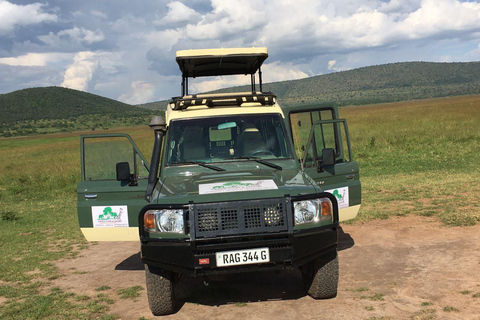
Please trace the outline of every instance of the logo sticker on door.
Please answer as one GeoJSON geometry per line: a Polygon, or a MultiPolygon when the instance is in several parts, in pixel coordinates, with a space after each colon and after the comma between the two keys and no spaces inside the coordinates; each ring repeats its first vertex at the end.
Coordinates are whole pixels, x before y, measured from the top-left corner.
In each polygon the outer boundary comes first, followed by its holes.
{"type": "Polygon", "coordinates": [[[111,227],[129,227],[128,218],[128,206],[92,206],[92,212],[93,226],[94,228],[111,227]]]}
{"type": "Polygon", "coordinates": [[[338,188],[329,190],[325,190],[325,192],[332,193],[330,194],[334,195],[337,200],[339,209],[349,207],[349,192],[348,187],[341,187],[343,188],[338,188]]]}

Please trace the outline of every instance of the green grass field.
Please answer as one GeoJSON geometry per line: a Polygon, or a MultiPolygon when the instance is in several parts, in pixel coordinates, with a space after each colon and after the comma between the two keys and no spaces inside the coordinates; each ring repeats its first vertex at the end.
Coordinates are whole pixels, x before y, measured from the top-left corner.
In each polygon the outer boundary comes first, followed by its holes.
{"type": "MultiPolygon", "coordinates": [[[[341,117],[347,118],[351,135],[354,159],[359,162],[363,189],[362,209],[354,223],[410,214],[437,217],[447,225],[472,225],[480,222],[480,161],[478,157],[480,150],[480,95],[345,108],[340,110],[341,117]]],[[[79,231],[76,214],[76,184],[80,178],[79,132],[0,139],[0,296],[0,319],[63,319],[68,318],[91,319],[116,319],[115,315],[110,314],[109,306],[113,300],[122,299],[119,294],[106,297],[80,296],[51,287],[48,282],[61,276],[53,263],[61,258],[75,257],[87,244],[79,231]]],[[[131,135],[149,161],[154,136],[147,126],[123,129],[131,135]]],[[[123,132],[122,128],[107,132],[123,132]]]]}

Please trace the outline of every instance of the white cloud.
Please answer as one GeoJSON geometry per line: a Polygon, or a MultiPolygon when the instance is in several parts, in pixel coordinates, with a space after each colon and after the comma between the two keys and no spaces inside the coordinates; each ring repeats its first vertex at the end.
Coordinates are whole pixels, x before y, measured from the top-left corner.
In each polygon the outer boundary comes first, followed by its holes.
{"type": "Polygon", "coordinates": [[[336,60],[331,60],[327,62],[329,63],[328,64],[327,69],[331,71],[337,72],[344,71],[348,70],[350,68],[344,67],[339,67],[336,60]]]}
{"type": "Polygon", "coordinates": [[[167,4],[169,10],[166,15],[167,16],[162,17],[158,17],[154,24],[160,26],[165,25],[169,28],[169,25],[175,24],[183,22],[187,23],[191,23],[199,21],[201,19],[201,15],[194,10],[187,6],[181,2],[177,1],[174,1],[167,4]]]}
{"type": "Polygon", "coordinates": [[[3,64],[13,66],[33,66],[44,67],[49,63],[56,62],[59,60],[65,60],[71,58],[73,54],[65,53],[30,53],[15,57],[10,57],[0,58],[0,64],[3,64]]]}
{"type": "Polygon", "coordinates": [[[221,76],[208,78],[203,78],[208,80],[199,80],[202,78],[193,79],[189,84],[189,89],[190,93],[200,93],[212,91],[223,88],[228,87],[238,86],[250,84],[250,76],[238,75],[232,76],[224,76],[226,77],[221,76]]]}
{"type": "Polygon", "coordinates": [[[95,71],[99,65],[97,54],[89,51],[80,52],[75,55],[73,63],[69,65],[64,75],[64,80],[61,85],[61,86],[73,89],[85,91],[88,87],[89,83],[91,80],[95,71]]]}
{"type": "Polygon", "coordinates": [[[163,31],[154,31],[146,35],[146,41],[153,46],[158,47],[167,52],[171,51],[172,47],[177,44],[180,39],[184,38],[184,31],[180,30],[167,29],[163,31]]]}
{"type": "Polygon", "coordinates": [[[336,60],[330,60],[328,63],[328,70],[334,70],[334,67],[336,63],[336,60]]]}
{"type": "Polygon", "coordinates": [[[155,86],[151,83],[139,80],[140,81],[135,81],[131,83],[132,93],[130,94],[122,94],[118,99],[118,100],[126,103],[135,105],[138,104],[154,101],[155,95],[155,86]]]}
{"type": "MultiPolygon", "coordinates": [[[[190,83],[191,93],[197,93],[206,92],[228,87],[247,85],[251,84],[250,76],[240,75],[236,75],[232,76],[222,76],[207,78],[204,78],[208,80],[200,80],[203,78],[193,79],[190,83]]],[[[263,83],[282,81],[299,79],[308,77],[308,74],[302,71],[297,67],[289,63],[282,64],[277,62],[262,65],[262,77],[263,83]]],[[[257,89],[259,89],[258,84],[258,73],[256,76],[257,85],[257,89]]]]}
{"type": "Polygon", "coordinates": [[[57,45],[61,44],[65,40],[70,40],[76,43],[90,44],[103,41],[105,37],[101,30],[97,29],[98,30],[93,31],[83,28],[79,28],[75,26],[74,28],[70,29],[63,30],[55,34],[51,31],[48,35],[38,36],[38,39],[45,43],[49,45],[57,45]]]}
{"type": "Polygon", "coordinates": [[[106,14],[100,11],[96,10],[91,10],[90,13],[92,15],[99,18],[106,19],[107,19],[107,18],[106,14]]]}
{"type": "Polygon", "coordinates": [[[25,5],[25,6],[13,4],[7,1],[0,0],[0,33],[3,33],[11,31],[17,26],[25,25],[38,24],[44,22],[53,22],[57,21],[58,17],[54,14],[47,13],[43,12],[42,8],[46,4],[36,3],[25,5]]]}
{"type": "Polygon", "coordinates": [[[262,77],[264,83],[291,80],[300,79],[308,77],[309,75],[295,66],[291,63],[281,63],[277,61],[276,62],[265,64],[262,68],[262,77]]]}
{"type": "Polygon", "coordinates": [[[268,13],[263,10],[267,10],[261,2],[254,0],[231,1],[211,0],[211,4],[214,11],[203,16],[201,21],[195,25],[190,23],[186,27],[187,36],[191,39],[196,41],[203,40],[210,40],[231,41],[232,37],[237,38],[244,38],[248,32],[253,32],[260,35],[263,25],[269,21],[268,13]]]}

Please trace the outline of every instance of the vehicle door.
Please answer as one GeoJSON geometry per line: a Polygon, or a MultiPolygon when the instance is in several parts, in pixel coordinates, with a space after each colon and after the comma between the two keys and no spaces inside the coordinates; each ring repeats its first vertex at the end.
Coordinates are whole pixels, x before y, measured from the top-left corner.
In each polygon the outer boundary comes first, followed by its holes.
{"type": "Polygon", "coordinates": [[[77,210],[80,227],[83,234],[88,241],[139,241],[138,222],[138,214],[141,208],[147,204],[144,197],[148,182],[148,164],[131,137],[125,134],[104,134],[102,135],[87,135],[81,136],[81,169],[82,179],[77,186],[77,210]]]}
{"type": "Polygon", "coordinates": [[[289,117],[295,150],[301,162],[305,173],[313,179],[319,187],[335,196],[339,205],[339,219],[343,221],[355,218],[359,210],[361,201],[361,188],[358,165],[352,158],[347,123],[345,119],[336,119],[336,111],[332,108],[320,108],[289,112],[289,117]]]}

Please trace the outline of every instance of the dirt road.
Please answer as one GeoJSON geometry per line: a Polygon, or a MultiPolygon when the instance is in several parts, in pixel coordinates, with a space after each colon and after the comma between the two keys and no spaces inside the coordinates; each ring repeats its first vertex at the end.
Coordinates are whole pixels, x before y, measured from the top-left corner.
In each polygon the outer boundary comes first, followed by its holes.
{"type": "MultiPolygon", "coordinates": [[[[409,216],[354,225],[344,225],[340,238],[340,279],[337,299],[315,300],[304,294],[300,272],[296,271],[236,275],[223,277],[223,281],[213,281],[206,288],[200,280],[185,277],[180,280],[178,294],[182,303],[178,312],[163,319],[377,319],[480,319],[480,225],[469,227],[444,227],[434,218],[409,216]]],[[[112,288],[104,292],[115,300],[109,311],[125,319],[154,318],[149,311],[145,288],[138,298],[121,300],[117,294],[117,290],[138,285],[145,286],[143,266],[139,258],[139,243],[99,243],[82,252],[81,256],[74,260],[65,260],[57,263],[63,276],[53,281],[53,285],[58,286],[64,290],[91,296],[98,294],[95,289],[101,286],[108,286],[112,288]]]]}

